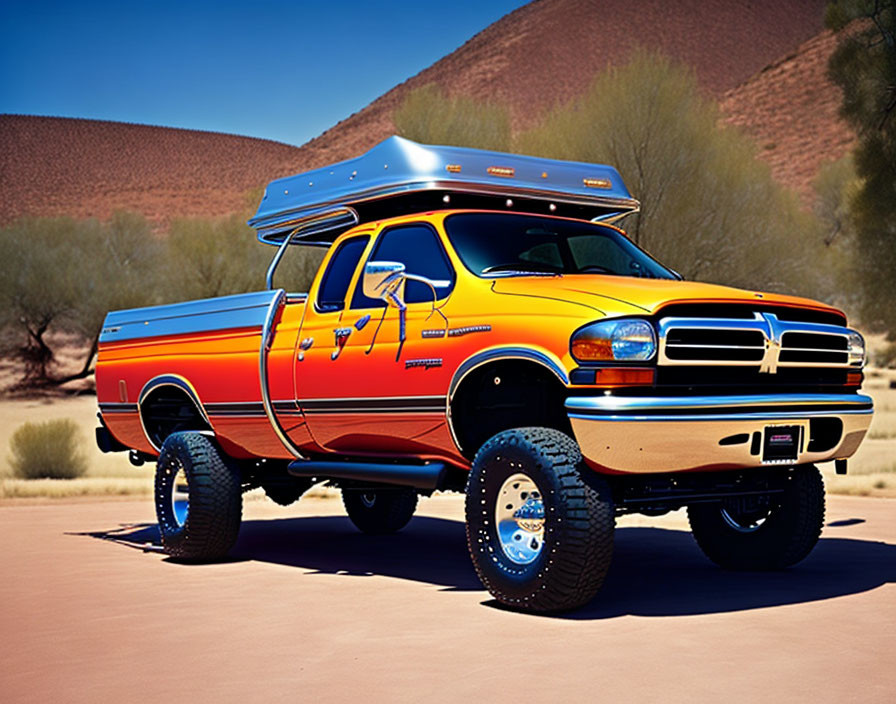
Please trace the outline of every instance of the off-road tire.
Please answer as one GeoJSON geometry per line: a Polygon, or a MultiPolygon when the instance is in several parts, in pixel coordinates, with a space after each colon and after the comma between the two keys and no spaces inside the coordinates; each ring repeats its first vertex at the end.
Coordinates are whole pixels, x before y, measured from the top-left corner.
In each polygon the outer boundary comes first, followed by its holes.
{"type": "Polygon", "coordinates": [[[397,487],[371,490],[343,488],[342,493],[343,503],[351,521],[361,531],[368,534],[387,534],[394,533],[405,527],[412,517],[416,509],[418,497],[414,489],[397,487]]]}
{"type": "Polygon", "coordinates": [[[465,506],[468,549],[478,576],[491,595],[501,603],[517,610],[532,612],[555,612],[573,609],[590,602],[602,585],[612,558],[615,517],[611,491],[604,480],[584,465],[578,445],[566,434],[553,429],[530,427],[500,432],[485,443],[475,457],[467,485],[465,506]],[[543,543],[539,553],[530,564],[518,564],[509,558],[501,545],[496,526],[496,505],[501,488],[513,475],[523,473],[534,482],[541,495],[544,511],[543,543]]]}
{"type": "Polygon", "coordinates": [[[214,561],[225,557],[237,539],[241,520],[242,497],[240,475],[237,466],[220,451],[211,439],[195,432],[179,432],[169,436],[162,445],[155,476],[155,505],[163,547],[171,557],[186,561],[214,561]],[[180,525],[173,514],[172,499],[175,476],[181,467],[185,472],[188,485],[189,509],[184,523],[180,525]]]}
{"type": "Polygon", "coordinates": [[[820,473],[814,465],[801,465],[791,468],[784,493],[770,495],[771,507],[765,521],[751,532],[739,532],[728,524],[722,514],[723,503],[694,504],[688,507],[688,515],[693,535],[698,545],[708,558],[726,570],[757,571],[782,569],[798,563],[809,554],[819,539],[824,522],[825,498],[823,481],[820,473]]]}

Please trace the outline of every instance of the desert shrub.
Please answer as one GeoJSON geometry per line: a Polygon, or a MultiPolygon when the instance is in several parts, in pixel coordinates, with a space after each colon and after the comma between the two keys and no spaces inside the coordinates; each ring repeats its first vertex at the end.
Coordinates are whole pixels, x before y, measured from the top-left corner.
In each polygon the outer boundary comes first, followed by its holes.
{"type": "MultiPolygon", "coordinates": [[[[173,222],[165,242],[164,265],[160,272],[160,291],[165,302],[214,297],[264,289],[266,270],[275,252],[274,248],[259,243],[253,230],[246,225],[241,215],[217,219],[189,218],[173,222]]],[[[308,247],[292,247],[279,266],[274,284],[293,292],[307,292],[323,253],[308,247]]]]}
{"type": "Polygon", "coordinates": [[[813,211],[817,219],[826,254],[822,261],[825,277],[820,294],[849,313],[851,320],[862,308],[862,278],[871,272],[862,272],[864,262],[861,256],[855,220],[850,205],[862,183],[856,174],[854,160],[850,153],[840,159],[822,166],[813,181],[814,198],[813,211]]]}
{"type": "Polygon", "coordinates": [[[796,196],[775,183],[766,164],[756,159],[754,142],[736,130],[721,126],[718,107],[700,92],[693,72],[656,54],[640,51],[626,64],[597,75],[584,95],[554,109],[539,126],[519,136],[514,149],[520,153],[616,166],[635,197],[643,203],[640,214],[629,216],[623,225],[632,240],[687,277],[745,287],[815,292],[812,256],[825,247],[815,216],[800,209],[796,196]]]}
{"type": "Polygon", "coordinates": [[[862,322],[869,330],[888,332],[890,341],[896,341],[896,308],[890,302],[896,281],[896,2],[892,0],[836,0],[828,4],[825,15],[826,26],[838,32],[838,44],[828,63],[828,75],[842,91],[841,115],[857,136],[853,154],[857,184],[847,203],[855,230],[858,287],[862,295],[862,322]]]}
{"type": "Polygon", "coordinates": [[[60,383],[68,379],[87,376],[95,351],[96,341],[106,312],[111,309],[141,306],[154,302],[155,291],[151,280],[159,266],[157,259],[158,241],[151,235],[147,222],[139,215],[118,212],[106,224],[94,219],[80,221],[69,218],[22,218],[0,229],[0,328],[5,334],[6,353],[13,352],[25,362],[25,382],[36,384],[60,383]],[[89,345],[81,371],[68,377],[54,375],[55,351],[47,340],[50,332],[74,333],[89,345]]]}
{"type": "Polygon", "coordinates": [[[506,107],[493,103],[480,101],[464,96],[447,96],[435,85],[429,84],[410,91],[393,114],[393,120],[399,135],[415,141],[430,144],[456,146],[505,151],[509,151],[511,144],[510,114],[506,107]]]}
{"type": "Polygon", "coordinates": [[[25,479],[70,479],[82,476],[87,471],[88,465],[87,460],[81,449],[81,434],[76,423],[70,419],[55,419],[43,422],[26,422],[15,431],[10,439],[11,456],[9,462],[15,476],[25,479]]]}

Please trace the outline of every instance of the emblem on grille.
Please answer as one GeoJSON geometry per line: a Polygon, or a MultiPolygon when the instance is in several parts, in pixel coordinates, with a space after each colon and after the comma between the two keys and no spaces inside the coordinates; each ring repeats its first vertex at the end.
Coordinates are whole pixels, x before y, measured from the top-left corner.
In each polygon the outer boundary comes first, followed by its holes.
{"type": "Polygon", "coordinates": [[[765,321],[768,327],[763,331],[765,334],[765,350],[763,358],[761,362],[759,372],[773,374],[777,373],[777,369],[780,356],[781,346],[781,331],[778,324],[778,320],[775,315],[766,313],[756,313],[757,320],[760,318],[765,321]]]}

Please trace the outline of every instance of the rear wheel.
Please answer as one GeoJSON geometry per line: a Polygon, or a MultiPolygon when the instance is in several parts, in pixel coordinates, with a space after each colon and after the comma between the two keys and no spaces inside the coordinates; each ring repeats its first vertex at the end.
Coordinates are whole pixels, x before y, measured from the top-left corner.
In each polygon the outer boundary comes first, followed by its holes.
{"type": "Polygon", "coordinates": [[[466,500],[466,520],[468,547],[477,573],[485,587],[500,602],[517,609],[535,612],[561,611],[578,607],[590,601],[601,587],[611,561],[615,520],[610,488],[599,476],[584,467],[579,447],[570,437],[559,431],[545,428],[520,428],[499,433],[485,443],[476,456],[468,481],[466,500]]]}
{"type": "Polygon", "coordinates": [[[781,569],[797,563],[806,557],[818,541],[824,523],[825,503],[823,480],[818,470],[812,464],[792,467],[784,492],[763,497],[748,497],[729,499],[719,503],[697,504],[688,507],[688,516],[695,540],[706,556],[721,567],[734,570],[768,570],[781,569]]]}
{"type": "Polygon", "coordinates": [[[163,547],[168,554],[179,559],[195,561],[215,560],[224,557],[236,541],[241,521],[242,494],[239,472],[234,463],[222,453],[210,439],[196,432],[180,432],[168,436],[161,448],[155,479],[155,503],[163,547]]]}
{"type": "Polygon", "coordinates": [[[385,534],[397,532],[407,525],[414,513],[418,498],[414,489],[398,488],[358,489],[346,488],[342,490],[342,499],[350,520],[362,532],[372,534],[385,534]]]}

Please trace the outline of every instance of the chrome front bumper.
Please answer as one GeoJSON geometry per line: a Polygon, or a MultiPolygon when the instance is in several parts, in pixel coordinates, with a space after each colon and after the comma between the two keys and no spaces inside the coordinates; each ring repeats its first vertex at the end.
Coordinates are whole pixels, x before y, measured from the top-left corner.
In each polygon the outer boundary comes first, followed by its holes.
{"type": "Polygon", "coordinates": [[[799,395],[710,396],[690,397],[623,397],[617,396],[571,397],[565,402],[574,435],[586,460],[597,468],[613,472],[650,473],[696,470],[750,468],[772,463],[763,461],[765,429],[771,426],[799,426],[801,436],[795,464],[846,458],[854,454],[867,432],[873,413],[873,399],[864,395],[805,394],[799,395]]]}

